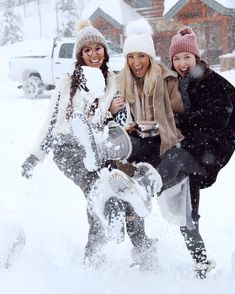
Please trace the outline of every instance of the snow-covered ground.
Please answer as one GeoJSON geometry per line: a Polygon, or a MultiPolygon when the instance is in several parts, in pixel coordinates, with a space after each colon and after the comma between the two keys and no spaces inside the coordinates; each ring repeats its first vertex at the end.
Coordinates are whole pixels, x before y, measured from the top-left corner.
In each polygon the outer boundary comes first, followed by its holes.
{"type": "MultiPolygon", "coordinates": [[[[131,262],[130,251],[132,247],[128,238],[121,244],[112,243],[107,246],[106,251],[108,258],[108,264],[104,269],[97,271],[85,267],[82,263],[84,248],[87,238],[88,226],[86,218],[86,202],[79,188],[61,174],[54,164],[50,155],[46,158],[45,162],[37,167],[32,180],[27,180],[21,177],[21,165],[34,143],[45,117],[49,101],[50,92],[44,99],[28,100],[24,98],[21,91],[16,88],[17,84],[8,80],[8,58],[16,53],[18,49],[16,45],[0,48],[0,124],[1,128],[0,163],[1,174],[0,197],[0,216],[5,222],[6,226],[0,226],[0,248],[5,244],[9,234],[13,233],[8,223],[20,225],[24,229],[26,238],[26,244],[21,254],[17,256],[11,267],[6,270],[0,262],[0,293],[7,294],[74,294],[81,293],[94,294],[127,294],[132,293],[189,294],[233,294],[235,289],[235,269],[233,272],[231,263],[232,255],[235,250],[235,204],[233,188],[233,184],[235,169],[235,155],[220,173],[217,181],[212,187],[202,191],[200,207],[201,221],[201,232],[204,237],[209,257],[216,260],[217,268],[203,281],[193,279],[191,259],[177,227],[169,224],[163,219],[155,201],[152,214],[146,218],[146,230],[150,236],[159,238],[158,246],[159,262],[160,268],[159,273],[144,273],[129,267],[131,262]]],[[[235,70],[223,73],[235,86],[235,70]]]]}

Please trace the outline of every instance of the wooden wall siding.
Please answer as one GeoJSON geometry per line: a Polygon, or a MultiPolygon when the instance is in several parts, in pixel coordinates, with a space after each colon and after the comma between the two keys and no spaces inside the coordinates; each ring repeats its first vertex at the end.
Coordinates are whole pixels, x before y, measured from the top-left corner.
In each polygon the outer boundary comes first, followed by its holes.
{"type": "Polygon", "coordinates": [[[117,44],[122,46],[123,42],[123,31],[119,29],[114,26],[104,18],[102,16],[98,16],[93,22],[93,25],[100,30],[100,32],[104,35],[106,39],[112,41],[117,44]]]}
{"type": "Polygon", "coordinates": [[[144,17],[148,19],[152,18],[161,17],[163,13],[164,7],[161,7],[157,6],[155,7],[146,8],[140,9],[136,9],[136,13],[137,12],[144,17]]]}
{"type": "Polygon", "coordinates": [[[233,38],[235,33],[229,34],[231,25],[231,17],[223,15],[214,10],[206,5],[200,1],[196,0],[190,0],[178,13],[175,17],[174,20],[185,25],[189,25],[194,29],[198,36],[199,48],[203,50],[202,57],[206,59],[210,63],[219,63],[219,55],[224,54],[230,52],[234,47],[234,43],[233,38]]]}
{"type": "Polygon", "coordinates": [[[155,46],[156,54],[158,56],[161,58],[162,63],[166,64],[166,65],[170,66],[171,64],[169,57],[169,49],[172,37],[174,36],[175,32],[171,31],[160,31],[155,34],[153,38],[155,46]]]}
{"type": "MultiPolygon", "coordinates": [[[[147,5],[144,7],[139,7],[136,5],[135,4],[135,0],[124,0],[124,2],[131,6],[133,8],[141,15],[149,19],[149,18],[162,17],[164,9],[164,0],[154,0],[148,2],[152,4],[151,5],[147,5]]],[[[147,3],[143,0],[143,3],[147,3]]]]}
{"type": "Polygon", "coordinates": [[[223,55],[219,57],[220,61],[220,69],[221,71],[225,71],[233,69],[235,69],[235,56],[229,56],[223,55]]]}
{"type": "MultiPolygon", "coordinates": [[[[144,3],[152,3],[151,7],[140,7],[142,3],[138,2],[138,6],[136,0],[123,0],[144,17],[148,19],[153,28],[154,33],[153,38],[157,55],[161,57],[163,63],[169,64],[168,52],[172,36],[184,25],[188,25],[191,26],[198,36],[199,47],[203,52],[202,57],[206,59],[211,64],[219,64],[219,55],[230,53],[231,51],[235,49],[235,16],[222,14],[206,5],[206,4],[199,0],[189,0],[187,4],[183,6],[181,10],[171,19],[163,17],[164,5],[164,0],[152,0],[144,3]]],[[[124,29],[122,25],[115,22],[112,18],[98,10],[93,16],[92,22],[104,35],[108,39],[122,46],[124,38],[124,29]]]]}

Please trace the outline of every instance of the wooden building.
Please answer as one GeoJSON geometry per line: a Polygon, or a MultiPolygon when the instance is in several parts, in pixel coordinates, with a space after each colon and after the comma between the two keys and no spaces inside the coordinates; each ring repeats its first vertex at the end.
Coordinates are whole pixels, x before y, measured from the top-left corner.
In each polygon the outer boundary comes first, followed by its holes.
{"type": "Polygon", "coordinates": [[[122,46],[124,39],[124,32],[125,26],[129,21],[144,17],[149,21],[153,28],[154,33],[153,37],[157,54],[165,64],[169,64],[168,51],[170,43],[172,37],[182,25],[187,25],[191,26],[198,36],[199,47],[203,57],[211,64],[218,64],[220,55],[226,54],[235,50],[235,5],[231,7],[222,6],[223,0],[187,0],[171,1],[175,3],[168,11],[164,11],[164,0],[121,0],[114,3],[119,3],[113,9],[113,13],[107,12],[105,8],[98,7],[90,16],[92,22],[107,38],[122,46]],[[117,19],[117,14],[123,15],[117,19]]]}
{"type": "MultiPolygon", "coordinates": [[[[225,7],[221,4],[223,1],[205,0],[180,0],[164,15],[165,19],[174,24],[174,27],[179,27],[183,25],[190,25],[196,33],[198,37],[199,48],[201,49],[202,57],[206,59],[211,64],[215,64],[219,63],[219,56],[231,52],[235,47],[235,9],[225,7]]],[[[163,31],[158,38],[162,40],[165,36],[163,31]]],[[[169,43],[164,45],[169,46],[169,43]]],[[[159,54],[163,54],[164,50],[163,51],[159,54]]],[[[171,30],[170,34],[174,32],[171,30]]],[[[168,29],[167,32],[169,34],[168,29]]]]}

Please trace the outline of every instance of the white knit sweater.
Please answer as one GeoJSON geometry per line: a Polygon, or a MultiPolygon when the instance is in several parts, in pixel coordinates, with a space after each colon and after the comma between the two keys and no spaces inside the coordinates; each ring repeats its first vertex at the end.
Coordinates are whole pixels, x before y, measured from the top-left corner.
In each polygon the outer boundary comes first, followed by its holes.
{"type": "MultiPolygon", "coordinates": [[[[35,145],[31,152],[33,154],[42,162],[50,147],[50,140],[60,134],[69,134],[70,132],[69,120],[66,117],[66,111],[69,103],[71,78],[68,74],[58,82],[56,87],[51,98],[49,106],[46,120],[42,127],[39,135],[35,145]],[[52,122],[56,120],[55,124],[52,122]]],[[[92,120],[99,121],[99,117],[104,114],[108,111],[113,98],[117,90],[115,80],[116,76],[113,72],[108,74],[107,84],[104,96],[99,99],[99,106],[94,115],[92,120]]],[[[73,99],[73,111],[75,112],[83,107],[81,104],[84,99],[80,99],[82,94],[78,89],[73,99]]]]}

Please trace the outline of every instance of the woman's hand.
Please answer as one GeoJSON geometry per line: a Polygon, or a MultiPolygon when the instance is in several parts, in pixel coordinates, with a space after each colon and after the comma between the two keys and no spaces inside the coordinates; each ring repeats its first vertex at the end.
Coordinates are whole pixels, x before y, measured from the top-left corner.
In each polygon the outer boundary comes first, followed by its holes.
{"type": "Polygon", "coordinates": [[[114,115],[119,111],[124,108],[125,104],[125,98],[122,96],[118,96],[118,97],[113,99],[110,107],[109,110],[110,111],[112,115],[114,115]]]}

